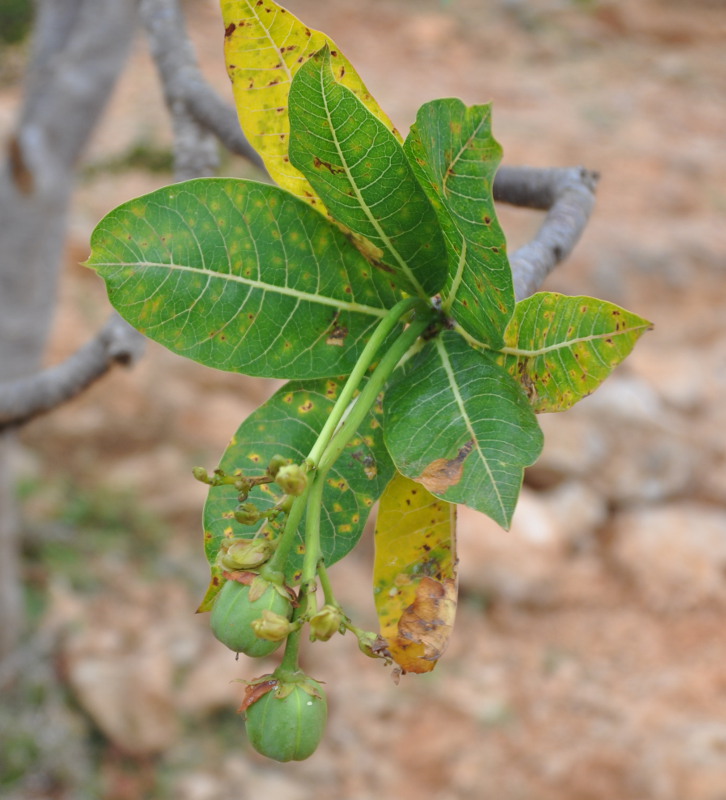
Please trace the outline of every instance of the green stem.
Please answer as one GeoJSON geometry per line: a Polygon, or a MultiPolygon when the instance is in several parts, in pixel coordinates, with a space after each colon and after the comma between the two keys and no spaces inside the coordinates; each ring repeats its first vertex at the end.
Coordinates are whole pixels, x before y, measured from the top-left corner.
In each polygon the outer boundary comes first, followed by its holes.
{"type": "Polygon", "coordinates": [[[318,479],[324,476],[341,454],[363,420],[373,406],[389,378],[401,359],[432,321],[432,316],[426,315],[419,319],[413,321],[384,355],[360,394],[343,424],[331,439],[318,464],[318,479]]]}
{"type": "Polygon", "coordinates": [[[297,529],[302,518],[306,507],[307,497],[310,491],[309,483],[304,493],[295,499],[286,519],[285,526],[276,550],[269,562],[265,565],[264,572],[284,572],[285,566],[287,562],[296,537],[297,529]]]}
{"type": "MultiPolygon", "coordinates": [[[[275,674],[290,674],[299,670],[298,659],[302,633],[302,628],[299,629],[290,633],[287,638],[283,657],[279,666],[275,671],[275,674]]],[[[305,610],[303,606],[296,608],[294,619],[298,618],[305,610]]]]}
{"type": "Polygon", "coordinates": [[[306,460],[310,467],[314,469],[317,465],[320,457],[328,444],[373,360],[388,336],[404,315],[418,306],[423,306],[422,301],[418,298],[411,297],[400,301],[388,312],[376,329],[365,347],[348,378],[335,404],[333,409],[306,460]]]}
{"type": "Polygon", "coordinates": [[[308,496],[305,535],[305,552],[303,560],[301,584],[301,594],[306,597],[305,612],[308,617],[316,612],[315,588],[318,563],[321,561],[320,530],[320,519],[322,504],[322,499],[325,483],[325,474],[315,474],[308,496]]]}
{"type": "Polygon", "coordinates": [[[339,607],[339,605],[335,598],[333,588],[323,560],[318,562],[318,576],[324,595],[325,604],[339,607]]]}

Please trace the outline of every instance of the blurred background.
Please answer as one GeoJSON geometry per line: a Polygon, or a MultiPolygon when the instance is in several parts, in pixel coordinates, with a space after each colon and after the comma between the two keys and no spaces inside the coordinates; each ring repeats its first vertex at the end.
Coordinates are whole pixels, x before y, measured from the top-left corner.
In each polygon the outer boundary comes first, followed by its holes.
{"type": "MultiPolygon", "coordinates": [[[[26,600],[33,627],[19,655],[24,679],[4,688],[0,718],[0,794],[11,799],[200,800],[414,800],[724,800],[726,796],[726,202],[726,6],[719,0],[365,0],[289,0],[290,11],[334,38],[403,133],[424,101],[456,95],[469,104],[494,101],[494,129],[508,165],[585,166],[602,174],[595,214],[572,258],[552,275],[544,289],[606,298],[654,321],[655,328],[598,392],[565,414],[539,417],[546,434],[545,454],[528,473],[512,530],[506,533],[480,515],[461,509],[461,594],[456,629],[448,652],[430,677],[405,676],[397,687],[382,664],[364,659],[349,636],[306,648],[304,666],[327,685],[330,707],[329,731],[317,754],[302,764],[276,765],[251,752],[236,710],[248,679],[274,668],[274,660],[236,659],[209,635],[207,617],[193,615],[207,583],[200,519],[206,489],[190,477],[194,464],[213,468],[239,422],[275,389],[275,383],[217,372],[183,360],[153,344],[136,368],[115,371],[79,399],[24,428],[17,466],[24,514],[26,600]]],[[[102,215],[124,200],[172,181],[169,119],[142,33],[81,167],[47,361],[52,364],[71,354],[101,326],[109,310],[102,282],[82,267],[92,228],[102,215]]],[[[2,0],[5,17],[0,23],[0,140],[12,130],[19,109],[27,50],[25,2],[2,0]]],[[[231,101],[221,53],[222,28],[216,1],[186,2],[187,21],[205,76],[231,101]]],[[[370,539],[330,572],[341,600],[364,627],[376,628],[370,585],[370,539]]],[[[539,214],[502,207],[500,216],[512,250],[537,230],[539,214]]],[[[226,156],[220,173],[254,178],[253,168],[226,156]]]]}

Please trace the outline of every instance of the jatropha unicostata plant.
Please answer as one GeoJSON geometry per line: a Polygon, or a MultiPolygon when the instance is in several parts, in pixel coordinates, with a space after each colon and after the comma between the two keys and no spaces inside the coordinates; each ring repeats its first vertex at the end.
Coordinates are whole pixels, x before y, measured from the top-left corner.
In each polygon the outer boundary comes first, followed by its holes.
{"type": "Polygon", "coordinates": [[[337,46],[270,0],[222,0],[226,59],[241,125],[277,185],[227,178],[191,180],[131,200],[108,214],[94,230],[89,265],[105,279],[112,304],[133,326],[175,352],[218,369],[290,381],[241,424],[213,473],[197,467],[195,476],[210,486],[204,513],[204,544],[212,579],[199,611],[210,611],[213,633],[233,651],[265,657],[285,642],[281,663],[273,673],[249,682],[243,706],[250,743],[263,754],[283,761],[309,757],[322,738],[327,712],[323,688],[300,669],[298,656],[302,636],[321,641],[351,631],[365,654],[397,663],[398,672],[428,672],[445,650],[457,605],[455,511],[459,502],[485,513],[505,528],[509,527],[526,467],[536,460],[543,444],[536,413],[564,410],[594,390],[628,353],[649,322],[603,300],[541,292],[516,303],[504,236],[496,219],[491,189],[501,152],[490,131],[490,105],[466,106],[456,98],[426,102],[404,141],[337,46]],[[381,633],[359,630],[337,601],[326,569],[355,547],[375,501],[379,501],[373,586],[381,633]]]}

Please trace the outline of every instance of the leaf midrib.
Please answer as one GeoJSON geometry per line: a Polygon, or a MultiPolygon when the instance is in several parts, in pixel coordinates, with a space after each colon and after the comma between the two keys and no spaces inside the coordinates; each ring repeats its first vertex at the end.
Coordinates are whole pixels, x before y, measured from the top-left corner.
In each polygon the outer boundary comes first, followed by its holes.
{"type": "MultiPolygon", "coordinates": [[[[488,117],[481,119],[472,133],[456,155],[450,161],[444,172],[442,180],[442,189],[445,195],[449,195],[449,190],[447,185],[449,176],[453,176],[453,166],[459,161],[462,156],[470,147],[472,142],[475,140],[488,117]]],[[[461,176],[464,177],[475,177],[473,176],[461,176]]],[[[479,179],[481,177],[475,176],[479,179]]]]}
{"type": "MultiPolygon", "coordinates": [[[[341,149],[336,129],[331,116],[325,84],[326,79],[325,70],[320,69],[320,86],[327,120],[328,120],[331,137],[351,187],[361,208],[378,235],[420,297],[425,299],[429,297],[405,261],[378,222],[365,201],[357,184],[352,175],[348,162],[341,149]]],[[[337,84],[342,89],[346,89],[341,84],[337,84]]],[[[356,101],[359,102],[355,95],[351,92],[356,101]]],[[[375,115],[370,114],[375,119],[375,115]]]]}
{"type": "Polygon", "coordinates": [[[646,324],[643,324],[611,332],[606,332],[574,338],[533,350],[528,350],[515,347],[503,347],[496,351],[503,354],[524,357],[535,357],[546,354],[581,343],[586,343],[609,338],[614,338],[633,333],[650,326],[646,324]]]}
{"type": "MultiPolygon", "coordinates": [[[[261,17],[257,13],[255,9],[249,0],[247,0],[247,6],[250,13],[255,19],[260,27],[264,32],[268,40],[280,58],[281,63],[288,77],[288,82],[291,82],[292,78],[291,72],[281,52],[279,46],[271,35],[270,30],[271,26],[269,27],[264,24],[261,17]]],[[[274,15],[273,22],[277,15],[277,14],[274,15]]]]}
{"type": "Polygon", "coordinates": [[[239,283],[252,288],[279,294],[310,302],[381,318],[385,317],[388,312],[387,308],[378,308],[358,303],[335,299],[322,295],[304,292],[290,288],[254,280],[229,273],[222,273],[211,270],[191,266],[165,262],[140,261],[128,262],[116,261],[112,262],[93,262],[93,268],[109,267],[113,268],[132,267],[137,268],[154,267],[193,273],[213,278],[239,283]]]}
{"type": "Polygon", "coordinates": [[[477,434],[473,428],[457,383],[455,374],[453,370],[444,344],[437,338],[435,342],[442,365],[446,373],[453,394],[462,418],[473,441],[476,450],[486,471],[494,491],[500,510],[502,520],[508,520],[506,508],[487,458],[480,446],[477,434]]]}

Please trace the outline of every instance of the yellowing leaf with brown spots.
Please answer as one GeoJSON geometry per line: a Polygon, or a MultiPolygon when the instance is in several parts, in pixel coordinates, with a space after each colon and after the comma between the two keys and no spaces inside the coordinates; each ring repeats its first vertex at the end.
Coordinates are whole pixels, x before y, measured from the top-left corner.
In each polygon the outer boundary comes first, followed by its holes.
{"type": "Polygon", "coordinates": [[[328,36],[307,26],[288,11],[271,0],[220,0],[225,29],[225,56],[241,127],[251,144],[261,156],[272,178],[282,187],[322,209],[322,203],[303,175],[290,164],[288,152],[290,126],[288,115],[288,94],[293,77],[308,59],[327,44],[330,50],[331,63],[336,80],[352,91],[373,114],[400,138],[392,123],[368,91],[354,68],[328,36]]]}
{"type": "Polygon", "coordinates": [[[457,602],[457,588],[455,536],[455,516],[456,506],[433,496],[424,487],[397,472],[381,496],[375,535],[374,596],[381,632],[396,663],[407,672],[422,673],[431,671],[446,649],[453,626],[457,602]]]}
{"type": "Polygon", "coordinates": [[[611,303],[584,296],[571,297],[544,291],[519,302],[505,333],[505,344],[499,362],[523,387],[535,412],[563,411],[594,391],[619,363],[629,354],[639,337],[653,326],[650,322],[611,303]]]}

